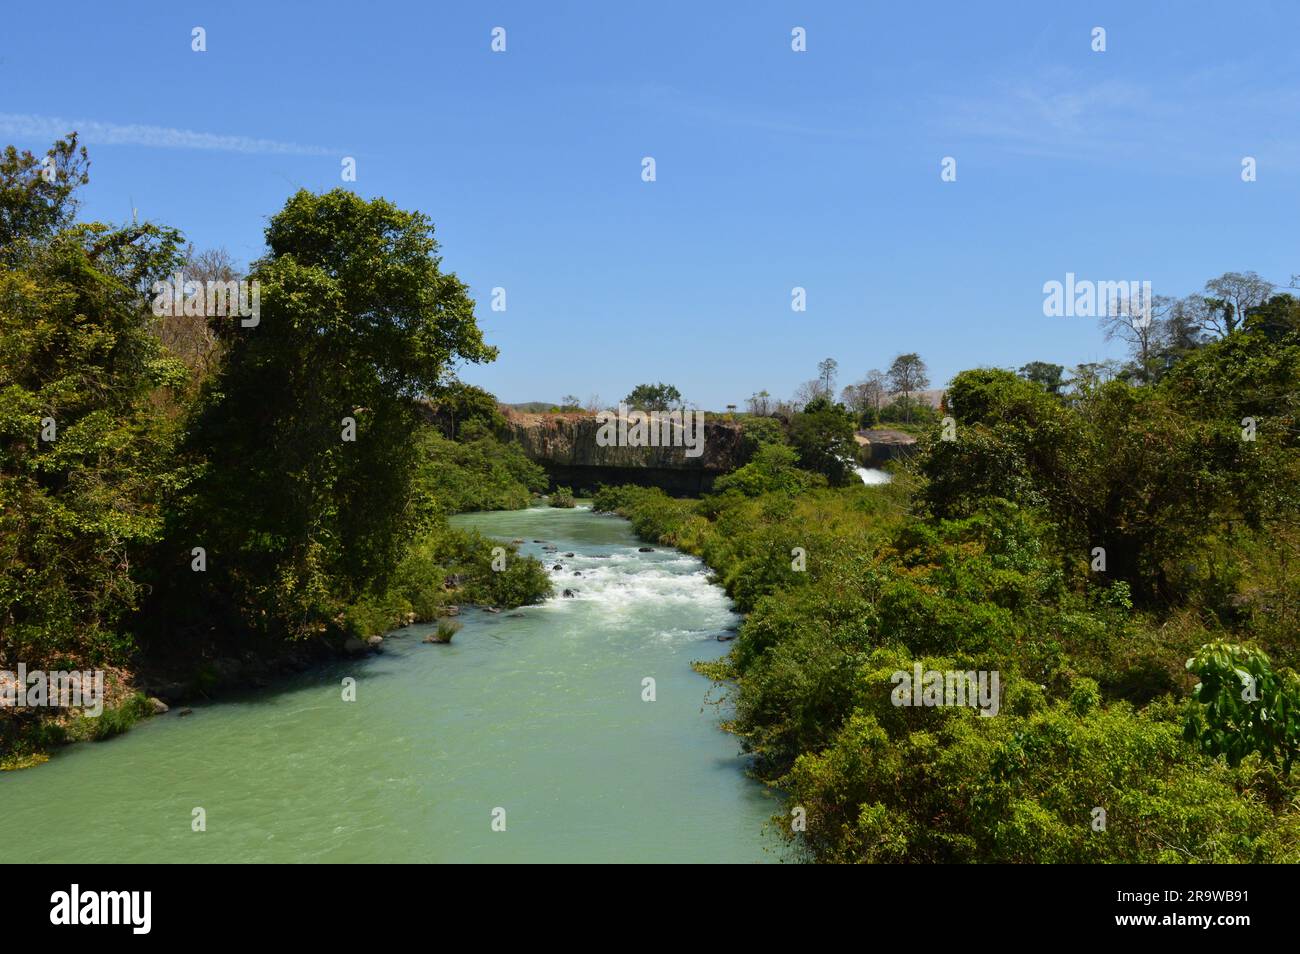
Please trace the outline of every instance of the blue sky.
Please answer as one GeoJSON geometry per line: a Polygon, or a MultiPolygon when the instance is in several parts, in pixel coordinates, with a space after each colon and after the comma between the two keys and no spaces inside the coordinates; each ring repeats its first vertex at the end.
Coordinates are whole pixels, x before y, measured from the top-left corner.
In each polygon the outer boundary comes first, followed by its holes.
{"type": "Polygon", "coordinates": [[[762,388],[786,397],[829,355],[839,360],[841,385],[909,350],[921,353],[937,387],[964,368],[1048,360],[1067,365],[1122,354],[1089,319],[1043,317],[1043,283],[1074,271],[1080,278],[1150,280],[1156,293],[1186,294],[1223,271],[1252,269],[1283,285],[1300,269],[1295,212],[1300,191],[1300,5],[1282,2],[962,3],[335,3],[68,3],[55,14],[38,4],[11,5],[0,41],[0,139],[38,151],[67,126],[81,129],[93,162],[83,215],[120,223],[132,214],[181,228],[198,247],[224,246],[243,263],[261,254],[264,223],[296,188],[335,188],[343,155],[357,158],[356,190],[432,216],[447,267],[469,283],[498,362],[461,373],[506,401],[555,400],[566,393],[616,400],[641,381],[667,380],[700,406],[719,408],[762,388]],[[1241,182],[1241,157],[1257,158],[1258,182],[1241,182]],[[807,288],[808,311],[790,310],[791,287],[807,288]],[[507,312],[489,310],[492,287],[507,289],[507,312]],[[957,182],[940,181],[942,157],[957,159],[957,182]],[[208,52],[191,51],[192,27],[206,28],[208,52]],[[657,182],[641,181],[642,156],[656,158],[657,182]],[[807,53],[789,48],[794,26],[807,29],[807,53]],[[1107,29],[1107,52],[1091,51],[1092,27],[1107,29]],[[494,26],[506,28],[507,52],[490,51],[494,26]]]}

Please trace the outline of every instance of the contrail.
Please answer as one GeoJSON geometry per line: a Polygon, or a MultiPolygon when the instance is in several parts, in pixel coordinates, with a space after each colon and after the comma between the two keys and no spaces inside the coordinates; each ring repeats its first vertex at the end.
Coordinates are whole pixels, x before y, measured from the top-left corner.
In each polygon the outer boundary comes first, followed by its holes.
{"type": "Polygon", "coordinates": [[[88,120],[71,120],[55,117],[26,114],[0,113],[0,135],[53,141],[75,130],[83,143],[97,145],[124,145],[176,149],[192,149],[250,154],[299,155],[339,155],[343,150],[235,135],[222,135],[168,127],[139,124],[122,124],[88,120]]]}

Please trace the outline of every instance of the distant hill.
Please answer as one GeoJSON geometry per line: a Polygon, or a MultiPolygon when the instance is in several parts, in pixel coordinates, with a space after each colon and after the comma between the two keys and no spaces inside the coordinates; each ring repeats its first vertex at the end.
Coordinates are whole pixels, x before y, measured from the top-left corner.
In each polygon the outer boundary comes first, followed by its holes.
{"type": "Polygon", "coordinates": [[[947,390],[943,388],[915,392],[914,397],[929,404],[931,406],[938,409],[943,396],[947,390]]]}

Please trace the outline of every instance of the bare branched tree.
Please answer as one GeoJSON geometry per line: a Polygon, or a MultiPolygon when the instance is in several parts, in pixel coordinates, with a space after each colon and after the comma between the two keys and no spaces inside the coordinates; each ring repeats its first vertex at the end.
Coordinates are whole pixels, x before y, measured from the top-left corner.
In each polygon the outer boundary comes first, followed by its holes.
{"type": "MultiPolygon", "coordinates": [[[[201,380],[211,371],[220,356],[221,346],[217,333],[208,317],[181,314],[159,317],[158,332],[164,346],[183,361],[194,373],[196,380],[201,380]]],[[[219,248],[197,251],[192,245],[187,248],[182,270],[185,280],[201,282],[205,288],[208,281],[221,282],[239,281],[242,277],[227,249],[219,248]]]]}
{"type": "Polygon", "coordinates": [[[767,416],[771,413],[772,407],[771,396],[768,391],[764,389],[753,394],[747,399],[748,413],[758,416],[767,416]]]}
{"type": "Polygon", "coordinates": [[[1207,311],[1205,331],[1224,338],[1240,327],[1250,310],[1262,304],[1272,295],[1275,286],[1253,271],[1242,273],[1228,272],[1219,277],[1206,282],[1204,298],[1207,306],[1207,311]]]}
{"type": "Polygon", "coordinates": [[[1152,374],[1152,362],[1161,344],[1165,318],[1174,308],[1178,301],[1168,296],[1156,296],[1147,302],[1140,294],[1137,298],[1123,297],[1112,301],[1107,313],[1100,322],[1107,340],[1121,340],[1128,346],[1134,362],[1137,378],[1145,384],[1150,382],[1152,374]]]}

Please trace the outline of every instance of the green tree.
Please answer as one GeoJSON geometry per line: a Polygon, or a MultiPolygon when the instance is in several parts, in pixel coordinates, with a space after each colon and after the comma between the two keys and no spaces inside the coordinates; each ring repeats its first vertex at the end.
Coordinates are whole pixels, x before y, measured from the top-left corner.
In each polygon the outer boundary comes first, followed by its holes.
{"type": "Polygon", "coordinates": [[[458,381],[452,381],[436,389],[436,395],[428,403],[430,414],[444,435],[453,440],[467,439],[470,431],[476,436],[484,433],[501,434],[507,424],[495,396],[481,388],[458,381]]]}
{"type": "Polygon", "coordinates": [[[171,573],[175,608],[220,624],[226,607],[233,608],[236,623],[253,630],[304,634],[322,629],[337,607],[383,585],[419,526],[407,504],[417,461],[417,397],[438,391],[453,361],[490,361],[497,352],[483,343],[464,283],[441,269],[432,225],[423,214],[403,211],[383,199],[367,201],[342,189],[320,195],[299,191],[266,229],[268,252],[251,270],[261,287],[261,324],[249,329],[234,321],[221,326],[228,358],[201,398],[184,447],[197,472],[168,531],[173,553],[188,562],[192,546],[207,548],[207,573],[171,573]]]}
{"type": "MultiPolygon", "coordinates": [[[[887,376],[890,387],[894,392],[899,393],[910,402],[913,392],[925,389],[929,384],[928,371],[920,356],[914,352],[897,356],[891,364],[887,376]]],[[[907,419],[910,423],[910,412],[907,419]]]]}
{"type": "Polygon", "coordinates": [[[854,464],[856,449],[854,418],[840,405],[833,403],[823,395],[809,402],[802,412],[795,414],[791,421],[790,440],[797,454],[800,466],[808,470],[825,475],[832,484],[841,485],[847,483],[854,464]]]}
{"type": "Polygon", "coordinates": [[[749,497],[757,497],[767,493],[798,494],[809,485],[809,475],[798,468],[796,453],[790,446],[780,443],[769,443],[761,445],[747,464],[718,478],[714,483],[713,492],[720,494],[733,489],[749,497]]]}
{"type": "Polygon", "coordinates": [[[821,393],[828,397],[832,396],[838,368],[837,360],[829,357],[818,363],[818,380],[821,393]]]}
{"type": "Polygon", "coordinates": [[[1247,331],[1259,333],[1273,342],[1279,342],[1289,335],[1300,333],[1300,300],[1288,293],[1275,295],[1267,301],[1251,310],[1246,318],[1244,327],[1247,331]]]}
{"type": "Polygon", "coordinates": [[[125,661],[132,645],[122,623],[142,593],[139,568],[162,529],[162,500],[173,479],[173,424],[151,401],[160,387],[185,381],[184,365],[167,358],[158,343],[144,290],[179,263],[179,234],[150,224],[119,230],[103,224],[72,224],[76,187],[86,181],[85,154],[71,137],[54,145],[49,165],[9,147],[0,163],[0,284],[0,662],[23,660],[34,667],[58,660],[79,664],[125,661]]]}
{"type": "Polygon", "coordinates": [[[29,151],[20,152],[12,145],[6,147],[0,162],[0,254],[6,262],[16,262],[31,243],[43,243],[71,225],[77,209],[76,189],[88,182],[89,161],[85,148],[78,145],[78,136],[74,133],[55,143],[44,157],[37,157],[29,151]]]}
{"type": "Polygon", "coordinates": [[[1033,361],[1021,367],[1017,373],[1023,378],[1038,384],[1050,393],[1058,393],[1063,383],[1063,377],[1064,367],[1053,363],[1038,361],[1033,361]]]}
{"type": "Polygon", "coordinates": [[[628,407],[648,411],[667,411],[682,406],[682,394],[676,387],[661,382],[656,384],[639,384],[622,400],[628,407]]]}

